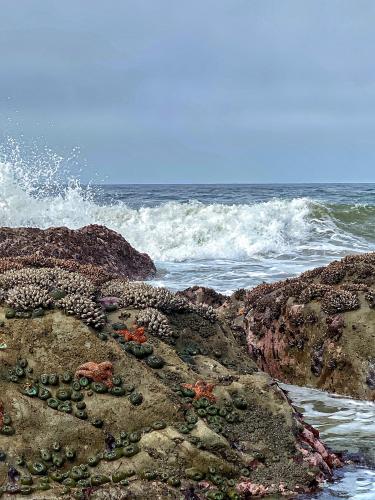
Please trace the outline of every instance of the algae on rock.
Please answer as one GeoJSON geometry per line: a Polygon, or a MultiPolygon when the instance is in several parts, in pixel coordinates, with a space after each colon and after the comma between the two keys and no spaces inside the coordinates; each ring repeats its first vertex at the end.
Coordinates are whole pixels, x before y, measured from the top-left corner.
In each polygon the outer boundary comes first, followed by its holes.
{"type": "MultiPolygon", "coordinates": [[[[309,491],[321,478],[330,476],[332,466],[341,462],[306,432],[306,427],[281,390],[269,376],[259,371],[227,323],[197,307],[167,308],[163,302],[163,311],[170,335],[159,337],[145,322],[144,333],[129,342],[127,334],[135,329],[140,310],[133,306],[122,308],[116,306],[108,308],[99,329],[95,329],[80,319],[53,308],[53,304],[45,304],[44,314],[32,317],[8,314],[4,308],[0,308],[0,339],[7,347],[0,350],[0,413],[2,417],[0,439],[0,493],[31,494],[36,498],[55,498],[61,494],[83,499],[85,489],[92,488],[92,498],[145,498],[145,490],[148,497],[178,499],[187,491],[193,491],[205,498],[240,498],[256,484],[269,494],[291,491],[309,491]],[[78,367],[97,366],[105,362],[113,368],[112,380],[90,378],[90,370],[84,373],[78,367]],[[213,385],[206,395],[196,390],[201,380],[213,385]],[[4,427],[11,427],[14,432],[4,432],[4,427]]],[[[100,308],[100,294],[92,299],[100,308]]]]}

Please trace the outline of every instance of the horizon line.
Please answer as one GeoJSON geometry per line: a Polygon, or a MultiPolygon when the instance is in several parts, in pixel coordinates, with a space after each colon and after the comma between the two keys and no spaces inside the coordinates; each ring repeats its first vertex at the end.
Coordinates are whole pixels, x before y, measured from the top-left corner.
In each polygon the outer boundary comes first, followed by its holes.
{"type": "Polygon", "coordinates": [[[365,184],[369,185],[370,184],[375,185],[375,181],[347,181],[345,182],[341,181],[333,182],[335,181],[325,182],[218,182],[214,183],[208,182],[131,182],[127,183],[121,182],[118,183],[112,182],[95,183],[89,181],[88,184],[100,186],[127,186],[134,185],[138,186],[145,185],[151,186],[164,185],[176,186],[180,185],[182,186],[193,185],[197,186],[202,185],[220,186],[221,185],[229,186],[242,185],[250,186],[255,185],[303,185],[351,185],[356,184],[361,185],[365,184]]]}

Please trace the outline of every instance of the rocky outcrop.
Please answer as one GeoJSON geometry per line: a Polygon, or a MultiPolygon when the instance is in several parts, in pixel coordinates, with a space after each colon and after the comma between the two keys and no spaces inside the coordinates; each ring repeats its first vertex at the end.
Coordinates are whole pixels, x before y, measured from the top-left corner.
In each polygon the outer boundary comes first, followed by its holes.
{"type": "Polygon", "coordinates": [[[313,490],[324,479],[331,477],[333,467],[340,465],[341,461],[322,444],[316,431],[304,423],[301,415],[296,412],[285,394],[267,374],[260,372],[249,356],[244,356],[242,347],[226,322],[218,319],[209,308],[194,304],[170,292],[117,279],[100,286],[81,275],[54,268],[0,272],[0,494],[30,495],[34,498],[56,498],[64,493],[67,498],[146,498],[175,499],[185,498],[234,499],[271,495],[278,496],[313,490]],[[163,322],[155,324],[155,312],[146,323],[139,312],[149,307],[163,315],[163,322]],[[33,286],[26,300],[18,300],[25,286],[33,286]],[[43,301],[38,297],[43,289],[43,301]]]}
{"type": "Polygon", "coordinates": [[[234,295],[222,310],[243,327],[246,333],[249,351],[259,367],[278,379],[288,383],[305,385],[362,399],[375,400],[375,253],[350,256],[329,265],[304,273],[300,277],[272,284],[263,284],[245,293],[234,295]]]}
{"type": "Polygon", "coordinates": [[[196,304],[205,304],[212,307],[216,308],[222,306],[226,301],[228,297],[215,291],[213,289],[201,286],[194,286],[186,289],[182,291],[177,292],[177,296],[178,295],[185,297],[190,301],[196,304]]]}
{"type": "Polygon", "coordinates": [[[154,275],[156,270],[151,258],[146,254],[138,252],[119,234],[103,226],[95,225],[90,225],[77,230],[72,230],[65,227],[44,229],[34,228],[0,228],[0,258],[9,258],[10,264],[29,265],[34,263],[39,266],[56,265],[56,260],[65,261],[73,268],[88,266],[99,268],[107,274],[122,277],[126,277],[132,280],[145,279],[154,275]]]}

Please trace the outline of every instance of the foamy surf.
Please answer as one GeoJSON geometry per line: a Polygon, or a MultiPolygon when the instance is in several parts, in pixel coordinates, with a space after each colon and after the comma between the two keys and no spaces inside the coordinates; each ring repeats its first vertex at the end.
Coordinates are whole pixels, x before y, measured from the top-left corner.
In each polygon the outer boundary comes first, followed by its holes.
{"type": "Polygon", "coordinates": [[[81,227],[88,224],[102,224],[119,232],[137,249],[148,253],[156,262],[159,272],[156,283],[176,289],[196,284],[209,286],[228,293],[237,288],[254,286],[262,281],[272,281],[295,275],[307,269],[321,265],[349,253],[368,251],[374,247],[367,235],[374,215],[374,207],[334,204],[304,196],[304,189],[293,190],[285,197],[288,187],[267,187],[261,196],[256,186],[199,187],[189,186],[183,189],[168,187],[116,187],[118,196],[115,203],[109,188],[84,186],[66,169],[63,159],[49,151],[26,160],[17,144],[11,141],[5,155],[0,148],[0,226],[31,226],[45,228],[53,226],[81,227]],[[198,191],[204,192],[199,201],[198,191]],[[365,228],[364,236],[360,227],[365,228]]]}
{"type": "Polygon", "coordinates": [[[220,203],[206,204],[194,200],[184,203],[173,201],[153,207],[130,208],[123,202],[102,206],[95,201],[92,190],[84,187],[76,180],[69,182],[66,187],[51,195],[44,195],[52,189],[39,190],[35,193],[39,179],[25,178],[8,163],[0,163],[0,225],[5,226],[33,226],[43,228],[62,225],[75,228],[94,223],[105,225],[119,232],[133,245],[140,250],[149,253],[153,259],[161,262],[165,261],[180,262],[188,260],[222,259],[239,260],[299,252],[306,248],[324,251],[338,246],[347,247],[361,247],[361,240],[338,230],[332,220],[311,218],[314,202],[305,197],[290,200],[274,199],[262,203],[225,205],[220,203]]]}

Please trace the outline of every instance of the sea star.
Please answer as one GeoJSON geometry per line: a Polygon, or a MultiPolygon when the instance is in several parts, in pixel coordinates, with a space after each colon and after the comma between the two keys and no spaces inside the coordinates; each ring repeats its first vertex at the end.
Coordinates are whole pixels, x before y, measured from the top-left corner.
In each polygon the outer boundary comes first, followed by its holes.
{"type": "Polygon", "coordinates": [[[216,385],[200,380],[193,385],[194,384],[182,384],[182,386],[193,391],[195,395],[194,399],[196,400],[201,398],[204,397],[211,401],[216,401],[216,399],[212,392],[215,386],[216,385]]]}
{"type": "Polygon", "coordinates": [[[76,378],[82,377],[86,377],[90,379],[95,382],[101,382],[105,384],[109,388],[113,387],[112,379],[113,373],[113,366],[111,362],[107,361],[102,363],[88,362],[83,364],[79,366],[75,374],[76,378]]]}
{"type": "Polygon", "coordinates": [[[138,327],[133,331],[125,330],[119,330],[117,333],[121,335],[125,338],[126,341],[132,341],[136,342],[140,344],[144,343],[147,341],[147,337],[145,335],[145,331],[144,327],[138,327]]]}

